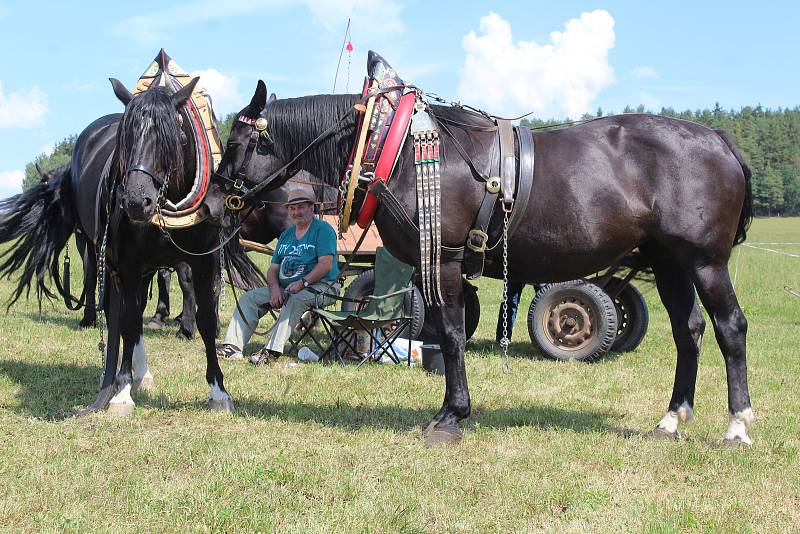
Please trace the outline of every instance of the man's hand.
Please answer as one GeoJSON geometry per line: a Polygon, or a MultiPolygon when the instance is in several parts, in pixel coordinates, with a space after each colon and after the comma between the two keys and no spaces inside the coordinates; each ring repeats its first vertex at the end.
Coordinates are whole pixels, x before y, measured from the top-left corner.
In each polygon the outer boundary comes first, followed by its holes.
{"type": "Polygon", "coordinates": [[[270,288],[270,306],[274,309],[281,309],[282,305],[285,300],[285,296],[283,291],[277,283],[275,286],[270,288]]]}
{"type": "Polygon", "coordinates": [[[303,280],[302,279],[294,282],[290,284],[286,287],[287,292],[290,294],[295,294],[303,290],[304,288],[303,280]]]}

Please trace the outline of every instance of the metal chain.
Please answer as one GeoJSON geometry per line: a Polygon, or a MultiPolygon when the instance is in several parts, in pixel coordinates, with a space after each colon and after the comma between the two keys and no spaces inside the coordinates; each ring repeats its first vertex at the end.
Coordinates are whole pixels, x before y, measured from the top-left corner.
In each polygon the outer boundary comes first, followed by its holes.
{"type": "Polygon", "coordinates": [[[96,301],[96,326],[99,332],[99,336],[98,349],[105,360],[106,350],[106,345],[104,333],[105,329],[104,305],[105,287],[105,272],[106,258],[107,240],[112,216],[109,212],[107,219],[100,248],[99,254],[97,258],[98,293],[96,301]]]}
{"type": "Polygon", "coordinates": [[[503,305],[503,335],[500,342],[501,347],[503,351],[503,358],[504,360],[503,369],[504,374],[510,372],[508,350],[510,343],[508,336],[508,303],[507,299],[508,293],[508,239],[509,211],[504,209],[503,234],[503,305]]]}
{"type": "Polygon", "coordinates": [[[224,311],[226,307],[226,292],[224,276],[225,255],[224,252],[224,233],[222,228],[220,226],[219,233],[220,246],[219,257],[219,269],[220,289],[220,293],[218,303],[219,307],[218,312],[224,311]]]}
{"type": "Polygon", "coordinates": [[[345,172],[344,178],[340,183],[338,190],[339,190],[338,217],[338,226],[337,230],[339,240],[344,238],[342,230],[343,226],[344,210],[346,199],[346,192],[349,188],[349,183],[351,176],[352,166],[348,166],[345,172]]]}

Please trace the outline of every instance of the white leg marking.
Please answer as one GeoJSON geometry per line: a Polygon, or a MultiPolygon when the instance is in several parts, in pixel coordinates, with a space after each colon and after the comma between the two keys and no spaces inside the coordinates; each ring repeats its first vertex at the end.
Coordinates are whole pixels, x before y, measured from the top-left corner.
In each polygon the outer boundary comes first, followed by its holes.
{"type": "Polygon", "coordinates": [[[134,381],[138,381],[147,376],[152,379],[152,375],[149,370],[147,359],[147,355],[144,344],[143,336],[141,336],[134,347],[132,360],[133,368],[134,381]]]}
{"type": "Polygon", "coordinates": [[[147,361],[147,355],[145,350],[143,337],[141,335],[134,347],[132,360],[133,366],[133,384],[135,388],[142,390],[150,390],[154,389],[154,380],[149,368],[147,361]]]}
{"type": "Polygon", "coordinates": [[[725,437],[726,440],[740,440],[748,445],[752,445],[752,441],[747,434],[747,428],[753,423],[754,415],[751,408],[746,409],[729,416],[729,422],[725,437]]]}
{"type": "Polygon", "coordinates": [[[689,423],[693,418],[693,411],[692,407],[685,400],[678,409],[677,412],[677,416],[680,423],[689,423]]]}
{"type": "Polygon", "coordinates": [[[678,429],[678,417],[676,411],[668,411],[665,416],[661,419],[657,425],[658,428],[662,429],[671,434],[675,434],[678,429]]]}
{"type": "Polygon", "coordinates": [[[130,395],[131,385],[128,384],[121,390],[111,399],[110,404],[125,404],[136,405],[130,395]]]}
{"type": "Polygon", "coordinates": [[[683,423],[687,423],[693,419],[693,411],[688,402],[684,401],[676,411],[670,410],[661,420],[656,426],[672,434],[678,433],[679,424],[683,423]]]}
{"type": "Polygon", "coordinates": [[[229,394],[221,389],[219,387],[215,382],[212,386],[210,391],[209,400],[220,401],[230,400],[231,398],[229,394]]]}

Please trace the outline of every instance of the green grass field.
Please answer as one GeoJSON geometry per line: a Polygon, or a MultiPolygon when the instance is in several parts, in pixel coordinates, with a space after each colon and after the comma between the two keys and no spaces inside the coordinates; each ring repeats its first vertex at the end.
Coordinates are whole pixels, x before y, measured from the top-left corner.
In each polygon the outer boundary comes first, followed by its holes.
{"type": "MultiPolygon", "coordinates": [[[[784,283],[800,288],[800,259],[740,246],[731,258],[739,298],[749,321],[749,376],[756,421],[750,433],[755,443],[750,449],[730,449],[720,446],[727,422],[726,383],[722,358],[711,334],[706,337],[699,374],[694,419],[681,442],[654,441],[645,437],[664,413],[671,392],[675,357],[668,322],[653,287],[641,285],[651,308],[649,335],[635,352],[610,357],[594,364],[557,363],[536,357],[528,340],[525,320],[532,290],[525,293],[511,351],[511,372],[504,375],[501,355],[492,347],[501,283],[481,279],[482,322],[466,354],[473,406],[460,447],[425,449],[420,430],[442,403],[443,379],[416,368],[374,365],[360,368],[308,364],[288,368],[289,358],[258,368],[239,362],[222,362],[227,386],[239,406],[236,415],[207,412],[202,343],[175,341],[172,330],[145,332],[156,391],[135,394],[135,415],[120,420],[105,413],[59,423],[51,417],[93,401],[101,372],[97,330],[77,331],[78,315],[66,311],[61,303],[45,304],[40,312],[35,301],[22,302],[0,317],[0,531],[285,532],[748,532],[783,532],[800,530],[800,401],[797,394],[800,371],[800,300],[783,291],[784,283]]],[[[767,247],[800,254],[800,219],[755,220],[748,241],[794,243],[767,247]]],[[[11,282],[0,282],[0,297],[11,294],[11,282]]],[[[231,315],[230,291],[223,325],[231,315]]]]}

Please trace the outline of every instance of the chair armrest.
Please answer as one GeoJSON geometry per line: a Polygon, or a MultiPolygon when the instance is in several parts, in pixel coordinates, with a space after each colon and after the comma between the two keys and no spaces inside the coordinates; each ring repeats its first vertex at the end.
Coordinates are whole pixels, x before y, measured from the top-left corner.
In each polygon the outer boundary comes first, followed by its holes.
{"type": "Polygon", "coordinates": [[[363,300],[382,300],[386,298],[394,296],[412,291],[414,288],[413,284],[403,289],[392,292],[382,295],[367,295],[363,300]]]}

